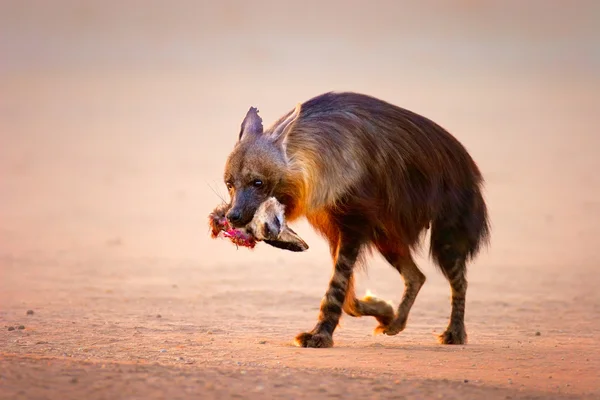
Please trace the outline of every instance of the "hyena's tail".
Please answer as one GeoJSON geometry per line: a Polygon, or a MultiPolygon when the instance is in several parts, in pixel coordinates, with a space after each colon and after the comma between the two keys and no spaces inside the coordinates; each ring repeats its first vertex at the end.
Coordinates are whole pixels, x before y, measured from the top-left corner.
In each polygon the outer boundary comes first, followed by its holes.
{"type": "Polygon", "coordinates": [[[490,228],[488,213],[479,182],[478,182],[469,189],[451,194],[448,198],[437,218],[432,222],[430,252],[433,260],[448,278],[452,268],[465,268],[465,262],[475,257],[483,246],[489,244],[490,228]]]}

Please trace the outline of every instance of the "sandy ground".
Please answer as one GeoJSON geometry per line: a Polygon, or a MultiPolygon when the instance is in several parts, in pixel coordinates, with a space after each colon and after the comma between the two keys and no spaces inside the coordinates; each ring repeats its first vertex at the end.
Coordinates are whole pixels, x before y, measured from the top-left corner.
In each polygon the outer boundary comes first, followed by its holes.
{"type": "MultiPolygon", "coordinates": [[[[373,5],[331,2],[314,12],[317,2],[308,2],[291,15],[287,7],[237,3],[147,2],[108,7],[102,2],[76,3],[62,0],[29,6],[0,2],[0,228],[0,399],[226,398],[448,398],[453,399],[600,398],[600,256],[596,250],[600,229],[599,126],[600,100],[599,5],[580,1],[577,8],[537,2],[440,3],[433,10],[394,2],[373,5]],[[447,324],[450,309],[448,285],[427,258],[426,244],[417,259],[428,279],[414,306],[407,329],[396,337],[373,336],[375,320],[344,317],[332,349],[301,349],[291,345],[295,334],[313,328],[331,269],[326,245],[303,220],[293,227],[312,247],[300,255],[259,245],[253,252],[209,238],[206,217],[225,192],[221,179],[224,161],[235,141],[241,120],[250,105],[258,106],[267,124],[302,100],[332,89],[364,92],[424,114],[448,128],[466,145],[487,178],[486,194],[493,223],[492,246],[470,266],[466,317],[469,345],[441,346],[434,338],[447,324]]],[[[358,275],[359,293],[368,290],[397,304],[401,297],[402,279],[376,255],[358,275]]]]}
{"type": "MultiPolygon", "coordinates": [[[[408,329],[397,337],[373,336],[374,320],[344,318],[333,349],[298,349],[291,344],[295,334],[312,326],[326,281],[326,266],[293,262],[266,262],[251,266],[222,264],[211,268],[195,261],[95,256],[66,259],[57,256],[50,259],[3,257],[5,277],[3,288],[1,386],[5,398],[93,397],[178,398],[201,394],[211,398],[240,397],[333,397],[342,396],[378,398],[508,398],[584,398],[584,394],[600,395],[598,384],[599,348],[597,339],[599,306],[595,284],[582,284],[593,270],[579,269],[565,278],[562,269],[534,268],[485,271],[485,266],[473,271],[467,317],[470,345],[449,347],[436,344],[434,334],[443,330],[449,309],[446,285],[433,273],[416,305],[408,329]],[[18,328],[8,332],[7,325],[18,328]]],[[[378,291],[397,301],[401,280],[388,278],[383,267],[369,273],[378,291]]]]}

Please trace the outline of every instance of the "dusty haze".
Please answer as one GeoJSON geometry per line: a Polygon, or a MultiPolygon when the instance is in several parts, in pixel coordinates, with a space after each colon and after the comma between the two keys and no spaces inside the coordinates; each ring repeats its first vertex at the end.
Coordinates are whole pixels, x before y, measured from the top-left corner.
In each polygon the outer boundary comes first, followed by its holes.
{"type": "MultiPolygon", "coordinates": [[[[334,394],[431,397],[519,396],[519,389],[531,396],[598,394],[600,311],[598,239],[600,235],[600,3],[592,1],[422,2],[267,2],[59,1],[0,2],[0,335],[0,395],[30,397],[71,393],[75,396],[117,396],[132,374],[124,365],[149,369],[144,376],[156,385],[138,387],[151,397],[170,394],[168,384],[187,388],[173,393],[220,397],[253,391],[258,396],[310,397],[309,388],[325,386],[315,396],[334,394]],[[326,243],[304,222],[292,226],[311,246],[309,252],[297,254],[260,245],[252,252],[209,237],[206,216],[225,193],[222,175],[225,159],[235,142],[242,118],[250,106],[257,106],[267,126],[299,102],[329,90],[348,90],[369,94],[427,116],[448,129],[466,146],[486,177],[486,195],[492,222],[492,245],[471,265],[466,319],[470,345],[455,348],[437,346],[431,331],[442,332],[449,314],[449,287],[427,258],[426,245],[417,261],[429,278],[412,311],[407,330],[396,337],[372,337],[375,320],[344,318],[334,337],[336,348],[318,352],[290,347],[294,334],[312,328],[332,268],[326,243]],[[120,371],[106,387],[103,364],[120,371]],[[37,371],[41,357],[50,367],[37,371]],[[23,323],[25,330],[6,330],[23,323]]],[[[368,289],[398,304],[403,280],[377,256],[366,273],[359,273],[359,290],[368,289]]]]}

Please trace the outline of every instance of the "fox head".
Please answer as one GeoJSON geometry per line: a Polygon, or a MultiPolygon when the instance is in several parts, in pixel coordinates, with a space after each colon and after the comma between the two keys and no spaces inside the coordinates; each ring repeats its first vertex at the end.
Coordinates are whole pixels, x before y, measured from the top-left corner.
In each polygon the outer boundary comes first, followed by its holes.
{"type": "Polygon", "coordinates": [[[264,131],[261,118],[256,108],[251,107],[241,124],[239,139],[227,160],[225,168],[224,178],[231,200],[231,208],[227,214],[227,218],[233,227],[243,227],[251,221],[256,211],[261,204],[271,197],[285,175],[288,165],[286,153],[286,138],[300,114],[301,108],[299,103],[296,108],[278,121],[270,128],[264,131]]]}

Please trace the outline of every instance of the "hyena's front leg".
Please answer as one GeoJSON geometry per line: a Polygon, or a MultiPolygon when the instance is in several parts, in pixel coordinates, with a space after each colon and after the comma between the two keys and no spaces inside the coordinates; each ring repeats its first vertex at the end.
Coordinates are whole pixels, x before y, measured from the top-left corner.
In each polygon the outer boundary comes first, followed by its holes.
{"type": "Polygon", "coordinates": [[[329,284],[329,287],[321,302],[319,318],[318,322],[312,331],[299,334],[295,339],[296,345],[303,347],[324,348],[333,346],[333,333],[338,324],[342,311],[342,309],[354,267],[358,257],[362,243],[351,238],[346,239],[342,236],[337,256],[335,260],[334,272],[329,284]]]}
{"type": "Polygon", "coordinates": [[[375,317],[381,326],[387,326],[395,319],[395,309],[387,302],[372,295],[368,295],[360,299],[356,298],[354,288],[354,280],[352,276],[349,282],[346,297],[344,304],[343,309],[347,314],[354,317],[371,316],[375,317]]]}

